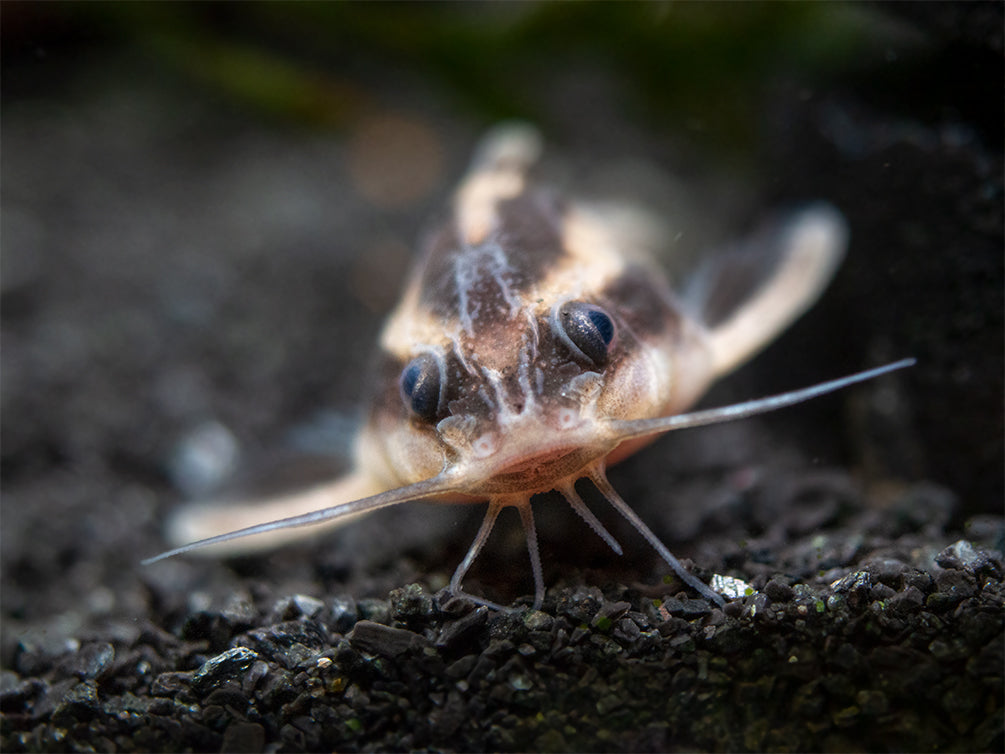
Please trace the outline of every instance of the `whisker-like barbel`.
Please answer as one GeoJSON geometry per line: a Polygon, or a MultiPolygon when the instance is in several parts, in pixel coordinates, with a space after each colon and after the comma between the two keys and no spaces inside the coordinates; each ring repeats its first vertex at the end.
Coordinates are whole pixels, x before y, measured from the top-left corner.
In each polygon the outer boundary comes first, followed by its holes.
{"type": "Polygon", "coordinates": [[[613,428],[624,440],[661,434],[670,431],[703,426],[748,418],[798,404],[853,385],[870,380],[889,373],[915,365],[915,358],[906,358],[896,362],[804,388],[784,393],[725,406],[666,417],[610,423],[613,428]]]}
{"type": "Polygon", "coordinates": [[[343,503],[302,514],[250,526],[201,539],[143,560],[142,564],[147,565],[194,550],[257,535],[288,529],[312,526],[335,519],[347,519],[405,502],[410,502],[449,492],[452,488],[445,474],[433,478],[365,498],[343,503]]]}

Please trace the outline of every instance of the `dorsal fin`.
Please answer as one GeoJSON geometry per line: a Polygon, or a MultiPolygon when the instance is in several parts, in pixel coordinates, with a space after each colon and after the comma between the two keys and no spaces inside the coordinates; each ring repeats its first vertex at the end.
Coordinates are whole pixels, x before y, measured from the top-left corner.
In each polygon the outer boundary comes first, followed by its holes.
{"type": "Polygon", "coordinates": [[[496,218],[496,206],[501,201],[515,197],[525,190],[527,173],[539,157],[542,149],[540,136],[534,127],[515,122],[501,125],[491,130],[480,143],[467,174],[455,197],[455,208],[461,238],[470,245],[479,245],[492,231],[496,218]]]}
{"type": "Polygon", "coordinates": [[[845,221],[837,210],[827,204],[814,204],[771,224],[748,241],[707,259],[688,283],[683,298],[689,309],[708,329],[715,374],[721,375],[732,370],[756,353],[814,303],[832,278],[844,255],[848,233],[845,221]]]}

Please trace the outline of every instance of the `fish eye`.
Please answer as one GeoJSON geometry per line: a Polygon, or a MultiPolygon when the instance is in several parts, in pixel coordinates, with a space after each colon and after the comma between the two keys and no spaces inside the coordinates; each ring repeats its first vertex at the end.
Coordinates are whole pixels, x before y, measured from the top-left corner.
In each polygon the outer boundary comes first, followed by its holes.
{"type": "Polygon", "coordinates": [[[432,353],[425,353],[411,360],[402,371],[399,384],[402,399],[406,407],[418,417],[430,422],[435,421],[440,413],[444,392],[444,369],[442,360],[432,353]]]}
{"type": "Polygon", "coordinates": [[[608,360],[610,346],[615,336],[615,326],[613,320],[601,307],[583,302],[574,301],[565,303],[553,315],[553,328],[566,345],[577,355],[597,366],[604,364],[608,360]]]}

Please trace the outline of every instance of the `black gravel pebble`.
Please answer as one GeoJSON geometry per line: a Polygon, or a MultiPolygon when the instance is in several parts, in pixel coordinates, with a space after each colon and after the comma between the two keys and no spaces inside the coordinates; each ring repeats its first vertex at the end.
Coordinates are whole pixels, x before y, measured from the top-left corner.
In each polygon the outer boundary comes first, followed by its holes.
{"type": "Polygon", "coordinates": [[[792,587],[779,579],[773,579],[764,586],[764,592],[772,601],[779,602],[786,602],[792,599],[794,593],[792,587]]]}
{"type": "Polygon", "coordinates": [[[936,558],[936,563],[943,568],[947,569],[964,570],[979,576],[984,574],[998,577],[1002,576],[1002,566],[1000,557],[996,558],[984,551],[974,547],[972,543],[965,540],[959,540],[942,551],[936,558]]]}
{"type": "Polygon", "coordinates": [[[258,658],[258,654],[248,647],[235,647],[207,660],[193,675],[191,681],[191,686],[194,692],[200,695],[204,695],[221,685],[227,682],[240,679],[258,658]]]}
{"type": "Polygon", "coordinates": [[[238,754],[245,752],[251,754],[264,751],[266,736],[265,728],[258,723],[232,722],[226,728],[221,746],[220,752],[238,754]]]}
{"type": "Polygon", "coordinates": [[[407,630],[384,625],[367,620],[358,621],[348,636],[351,645],[358,650],[391,658],[396,657],[408,651],[428,646],[429,642],[423,637],[407,630]]]}

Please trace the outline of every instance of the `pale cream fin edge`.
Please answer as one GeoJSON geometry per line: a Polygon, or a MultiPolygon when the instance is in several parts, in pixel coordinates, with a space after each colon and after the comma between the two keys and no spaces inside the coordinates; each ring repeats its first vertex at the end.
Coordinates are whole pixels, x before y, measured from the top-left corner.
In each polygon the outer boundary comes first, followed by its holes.
{"type": "Polygon", "coordinates": [[[750,358],[815,303],[830,281],[844,256],[848,235],[847,225],[839,212],[828,205],[812,205],[796,214],[789,222],[779,241],[787,247],[781,252],[778,268],[730,318],[709,330],[709,344],[712,352],[714,373],[719,376],[731,371],[750,358]]]}
{"type": "Polygon", "coordinates": [[[497,126],[482,139],[467,175],[455,197],[455,206],[460,232],[468,244],[477,245],[483,242],[493,230],[496,219],[496,205],[498,201],[516,196],[524,190],[528,170],[538,160],[542,150],[541,138],[537,130],[526,124],[513,122],[497,126]]]}
{"type": "MultiPolygon", "coordinates": [[[[244,503],[224,502],[219,503],[205,502],[189,505],[172,514],[167,525],[167,538],[173,545],[177,546],[270,521],[298,515],[367,497],[384,491],[385,487],[376,482],[370,475],[356,472],[305,490],[274,496],[261,501],[244,503]]],[[[198,555],[213,557],[251,553],[272,549],[287,543],[305,539],[349,522],[364,514],[354,514],[311,526],[277,530],[205,547],[194,551],[198,555]]]]}

